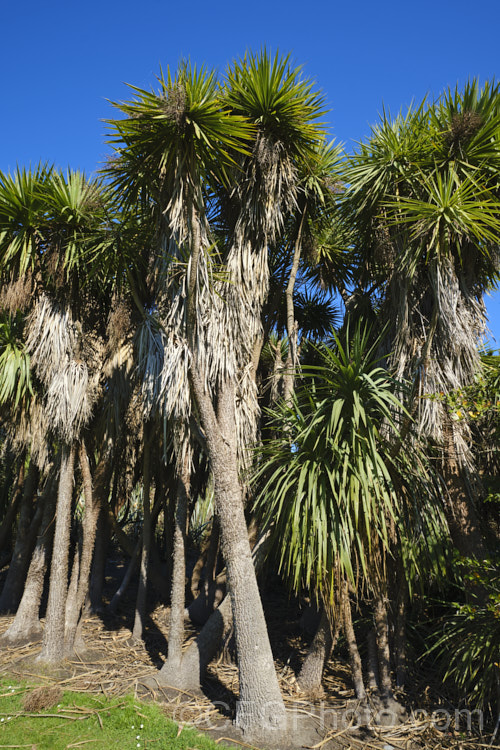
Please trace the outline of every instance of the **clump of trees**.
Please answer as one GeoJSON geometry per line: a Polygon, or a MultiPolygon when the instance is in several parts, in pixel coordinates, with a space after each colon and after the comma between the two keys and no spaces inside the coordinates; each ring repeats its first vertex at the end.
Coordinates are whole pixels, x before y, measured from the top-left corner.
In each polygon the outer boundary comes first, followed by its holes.
{"type": "Polygon", "coordinates": [[[323,97],[290,59],[261,52],[234,62],[222,76],[186,63],[160,77],[151,92],[131,86],[131,99],[115,104],[120,116],[108,122],[111,155],[98,180],[44,165],[0,177],[0,386],[2,450],[0,553],[8,571],[0,597],[0,610],[17,614],[2,642],[43,638],[38,660],[54,664],[82,648],[81,618],[85,608],[115,611],[136,570],[138,581],[133,639],[144,638],[148,587],[170,604],[168,657],[157,679],[184,689],[199,685],[226,632],[233,627],[240,676],[236,723],[253,742],[286,732],[286,713],[275,670],[259,589],[259,572],[265,564],[278,572],[296,594],[314,598],[323,615],[297,681],[300,690],[319,695],[324,666],[341,632],[347,646],[356,696],[363,700],[369,692],[391,702],[410,668],[408,622],[416,627],[432,597],[441,596],[446,628],[438,639],[427,633],[428,659],[456,654],[447,671],[464,698],[497,712],[499,668],[492,658],[499,638],[497,577],[498,507],[489,478],[497,472],[497,362],[491,355],[482,361],[479,348],[486,324],[483,295],[498,282],[500,123],[498,86],[473,83],[393,118],[386,114],[353,156],[326,140],[323,97]],[[106,552],[111,535],[130,559],[123,582],[110,603],[102,599],[106,552]],[[185,601],[189,521],[202,513],[208,526],[191,579],[192,601],[185,601]],[[183,651],[185,605],[202,627],[195,642],[183,651]],[[122,528],[135,501],[142,522],[134,538],[122,528]],[[488,423],[488,451],[482,451],[478,418],[488,423]],[[49,581],[44,628],[39,624],[45,578],[49,581]],[[453,619],[446,610],[458,596],[460,609],[453,619]],[[453,594],[445,581],[454,573],[453,594]]]}

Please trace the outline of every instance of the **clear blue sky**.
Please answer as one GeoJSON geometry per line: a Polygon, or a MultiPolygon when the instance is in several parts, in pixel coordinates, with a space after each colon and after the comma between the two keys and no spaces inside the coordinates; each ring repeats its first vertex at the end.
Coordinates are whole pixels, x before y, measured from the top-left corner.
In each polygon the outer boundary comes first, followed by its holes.
{"type": "MultiPolygon", "coordinates": [[[[366,137],[383,104],[394,113],[426,95],[437,96],[446,86],[462,85],[469,77],[478,76],[482,80],[500,77],[500,0],[421,0],[415,4],[393,0],[341,2],[255,0],[251,3],[190,0],[184,4],[157,0],[79,0],[23,0],[3,3],[0,31],[0,169],[4,171],[41,160],[94,172],[106,157],[103,119],[114,116],[108,101],[128,98],[125,81],[149,89],[161,64],[175,66],[183,56],[223,71],[226,64],[249,48],[256,50],[265,45],[273,51],[291,52],[326,95],[332,134],[350,149],[356,140],[366,137]]],[[[491,328],[500,346],[500,293],[488,300],[491,328]]]]}

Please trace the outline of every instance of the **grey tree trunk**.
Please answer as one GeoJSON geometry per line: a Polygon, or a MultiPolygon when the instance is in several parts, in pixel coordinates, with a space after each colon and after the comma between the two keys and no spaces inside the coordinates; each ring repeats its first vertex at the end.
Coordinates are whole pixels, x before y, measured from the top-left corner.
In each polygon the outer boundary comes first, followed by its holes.
{"type": "Polygon", "coordinates": [[[168,657],[161,670],[162,676],[168,683],[173,684],[180,670],[182,657],[182,648],[184,640],[185,586],[186,571],[185,548],[189,500],[190,496],[191,468],[191,462],[190,449],[182,462],[178,483],[175,517],[175,524],[173,546],[174,550],[170,618],[168,637],[168,657]]]}
{"type": "Polygon", "coordinates": [[[376,639],[378,655],[379,675],[380,690],[382,698],[392,698],[392,689],[390,665],[389,629],[388,625],[387,604],[387,598],[380,592],[375,595],[374,606],[374,618],[376,639]]]}
{"type": "Polygon", "coordinates": [[[22,598],[14,620],[9,628],[3,635],[2,642],[12,644],[34,640],[40,637],[42,633],[42,629],[39,618],[40,605],[47,568],[50,557],[54,526],[55,497],[53,480],[49,476],[40,502],[43,502],[43,515],[40,529],[32,557],[22,598]]]}
{"type": "Polygon", "coordinates": [[[297,679],[298,686],[301,691],[313,697],[318,697],[323,694],[322,683],[323,671],[338,637],[341,622],[337,622],[333,636],[331,626],[325,609],[323,608],[319,625],[307,655],[304,661],[297,679]]]}
{"type": "Polygon", "coordinates": [[[151,536],[151,519],[150,496],[151,471],[150,462],[150,450],[152,435],[145,424],[144,429],[143,479],[143,523],[142,548],[138,589],[137,594],[134,625],[132,635],[133,642],[142,640],[145,623],[148,572],[150,552],[151,536]]]}
{"type": "Polygon", "coordinates": [[[78,529],[78,540],[74,548],[72,565],[70,578],[66,596],[65,617],[65,637],[66,635],[68,621],[71,617],[71,611],[75,608],[80,570],[80,561],[82,541],[81,536],[81,529],[78,529]]]}
{"type": "Polygon", "coordinates": [[[0,599],[0,612],[15,612],[19,605],[32,552],[33,544],[37,534],[42,515],[41,509],[39,508],[32,519],[35,496],[37,489],[39,474],[36,464],[32,461],[29,468],[28,473],[23,489],[23,496],[21,502],[15,545],[9,568],[0,599]]]}
{"type": "Polygon", "coordinates": [[[343,585],[341,608],[342,606],[342,614],[344,634],[347,642],[351,666],[352,675],[356,697],[360,700],[366,699],[366,693],[363,679],[361,659],[359,653],[352,620],[352,614],[347,581],[343,585]]]}
{"type": "Polygon", "coordinates": [[[235,387],[233,382],[228,381],[222,386],[218,395],[218,412],[216,416],[210,399],[204,388],[195,364],[190,371],[196,399],[204,427],[214,483],[214,496],[215,508],[220,524],[222,551],[226,563],[232,606],[239,671],[240,691],[236,714],[236,725],[254,741],[272,736],[277,740],[286,727],[286,713],[277,678],[251,552],[244,512],[242,488],[239,481],[236,442],[235,399],[235,387]]]}
{"type": "Polygon", "coordinates": [[[74,470],[75,444],[63,444],[61,448],[61,461],[56,511],[56,519],[46,619],[41,652],[38,657],[39,661],[51,664],[56,664],[64,659],[65,614],[68,583],[68,561],[74,470]]]}
{"type": "MultiPolygon", "coordinates": [[[[66,609],[65,646],[67,654],[71,654],[75,647],[79,621],[85,602],[89,586],[89,579],[96,534],[97,521],[100,509],[99,500],[99,491],[93,492],[89,460],[84,441],[82,439],[79,450],[79,460],[82,474],[85,502],[85,508],[83,522],[83,537],[80,560],[78,582],[74,598],[68,599],[68,605],[66,609]]],[[[96,484],[99,484],[99,477],[105,470],[106,457],[103,456],[96,471],[96,484]]],[[[77,648],[81,650],[85,645],[80,637],[77,648]]]]}

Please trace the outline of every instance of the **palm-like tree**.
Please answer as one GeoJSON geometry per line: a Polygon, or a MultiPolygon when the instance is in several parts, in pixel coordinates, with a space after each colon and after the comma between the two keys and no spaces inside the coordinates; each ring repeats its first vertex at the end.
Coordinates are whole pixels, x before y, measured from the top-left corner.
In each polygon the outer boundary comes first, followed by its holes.
{"type": "Polygon", "coordinates": [[[110,200],[97,181],[87,180],[81,173],[69,171],[67,175],[42,167],[32,172],[19,171],[13,177],[2,175],[0,181],[1,271],[8,284],[6,300],[26,314],[25,344],[39,395],[39,410],[46,433],[50,432],[60,443],[61,455],[56,523],[48,608],[41,658],[51,662],[64,657],[68,554],[75,450],[82,430],[89,421],[98,391],[100,368],[98,324],[101,310],[97,302],[102,289],[89,283],[84,254],[89,247],[100,242],[98,232],[106,216],[106,202],[110,200]]]}
{"type": "Polygon", "coordinates": [[[368,331],[357,328],[344,342],[334,334],[331,348],[324,346],[318,351],[320,364],[304,368],[303,381],[291,403],[281,402],[272,412],[277,436],[266,443],[261,453],[263,459],[255,477],[260,488],[256,508],[265,525],[269,527],[278,553],[280,570],[295,592],[307,589],[323,600],[327,611],[342,623],[350,650],[353,675],[358,698],[365,697],[360,661],[350,614],[349,587],[359,594],[364,590],[370,591],[374,600],[380,662],[387,667],[381,683],[382,692],[390,693],[390,675],[382,652],[387,646],[387,611],[376,611],[383,590],[387,598],[387,554],[403,557],[407,566],[415,560],[417,529],[426,524],[428,540],[437,538],[444,530],[440,517],[427,516],[414,502],[420,491],[435,496],[437,491],[417,450],[412,457],[396,456],[389,446],[400,434],[400,427],[395,418],[403,408],[396,395],[398,387],[386,369],[376,362],[377,342],[370,344],[368,331]]]}
{"type": "Polygon", "coordinates": [[[267,252],[293,207],[298,188],[296,160],[319,138],[314,122],[319,112],[319,99],[286,60],[274,59],[263,53],[233,64],[223,92],[217,88],[214,74],[183,65],[175,76],[160,77],[159,92],[136,91],[135,101],[117,105],[129,117],[112,123],[117,153],[111,168],[115,185],[123,190],[129,202],[151,204],[157,233],[157,275],[164,282],[159,287],[158,303],[164,335],[164,375],[159,381],[165,414],[185,428],[194,412],[203,428],[214,481],[215,508],[220,520],[222,542],[232,597],[240,672],[240,700],[236,719],[241,728],[256,733],[265,725],[279,725],[284,715],[251,557],[243,509],[243,495],[237,460],[245,457],[245,446],[255,433],[256,403],[251,373],[252,356],[260,341],[262,305],[268,290],[267,252]],[[232,219],[226,216],[227,242],[215,248],[207,218],[209,197],[222,187],[226,189],[226,206],[232,205],[232,219]]]}
{"type": "Polygon", "coordinates": [[[428,398],[429,394],[448,393],[471,382],[479,366],[477,344],[485,329],[484,293],[498,277],[498,241],[500,234],[500,207],[497,176],[500,163],[500,121],[498,85],[486,85],[482,91],[474,81],[461,92],[448,92],[432,107],[424,103],[391,121],[385,114],[369,140],[350,161],[347,173],[346,208],[360,233],[359,248],[364,257],[365,279],[378,283],[380,313],[389,324],[385,350],[397,376],[408,378],[414,384],[409,408],[417,419],[420,433],[444,449],[443,470],[454,510],[449,517],[456,545],[465,554],[483,554],[484,546],[472,505],[463,490],[460,472],[473,467],[465,422],[451,424],[440,401],[428,398]]]}

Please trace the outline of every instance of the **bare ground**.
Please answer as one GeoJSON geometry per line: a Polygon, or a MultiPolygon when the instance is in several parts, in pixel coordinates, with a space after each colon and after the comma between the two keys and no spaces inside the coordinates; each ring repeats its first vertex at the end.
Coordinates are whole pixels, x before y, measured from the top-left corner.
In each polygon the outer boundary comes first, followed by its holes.
{"type": "MultiPolygon", "coordinates": [[[[192,724],[209,733],[220,743],[228,741],[243,747],[252,747],[232,725],[238,691],[238,671],[228,652],[223,653],[211,663],[202,691],[197,694],[159,686],[155,678],[166,656],[168,629],[168,608],[153,605],[149,614],[144,643],[131,643],[134,587],[129,598],[124,603],[123,614],[113,617],[92,615],[85,619],[83,633],[87,649],[52,673],[42,670],[35,660],[41,644],[31,643],[2,649],[0,653],[0,673],[40,685],[57,686],[67,690],[118,695],[133,692],[139,697],[162,703],[165,713],[179,722],[192,724]]],[[[307,650],[307,640],[298,629],[296,605],[274,591],[265,603],[269,628],[282,692],[288,712],[290,730],[286,744],[278,745],[285,750],[295,750],[302,747],[329,750],[414,750],[425,748],[461,750],[490,747],[488,739],[461,735],[451,725],[444,731],[439,731],[429,709],[427,717],[417,719],[411,712],[402,717],[383,716],[383,707],[374,700],[363,708],[354,698],[347,664],[339,657],[332,658],[326,670],[323,683],[325,695],[323,699],[309,700],[297,691],[295,673],[307,650]]],[[[0,635],[7,629],[13,618],[5,615],[0,620],[0,635]]],[[[195,636],[196,629],[187,622],[186,647],[195,636]]]]}

